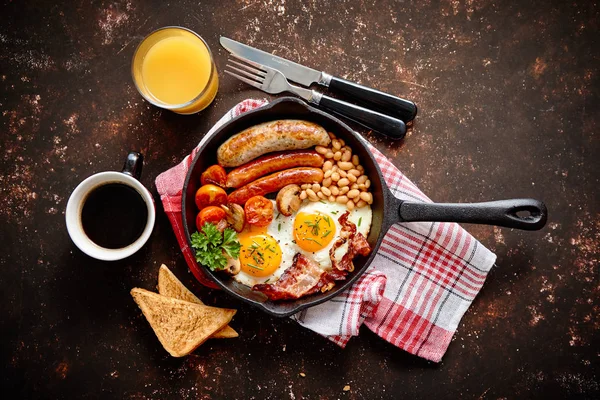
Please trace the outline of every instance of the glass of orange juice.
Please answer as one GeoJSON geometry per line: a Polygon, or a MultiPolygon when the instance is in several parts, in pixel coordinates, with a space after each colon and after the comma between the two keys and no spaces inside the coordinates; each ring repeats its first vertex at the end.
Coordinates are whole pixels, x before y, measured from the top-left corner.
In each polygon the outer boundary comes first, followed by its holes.
{"type": "Polygon", "coordinates": [[[186,28],[174,26],[169,26],[157,30],[149,34],[138,46],[134,54],[132,64],[132,74],[134,83],[138,91],[148,102],[162,108],[168,109],[180,114],[190,114],[198,112],[205,108],[212,102],[216,95],[218,87],[218,77],[213,57],[207,44],[198,34],[186,28]]]}

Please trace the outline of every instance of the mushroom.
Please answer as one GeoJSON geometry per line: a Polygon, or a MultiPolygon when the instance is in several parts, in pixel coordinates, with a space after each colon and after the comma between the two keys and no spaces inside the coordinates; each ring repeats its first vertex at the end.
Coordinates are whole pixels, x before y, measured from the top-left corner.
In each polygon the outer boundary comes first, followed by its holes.
{"type": "Polygon", "coordinates": [[[245,222],[245,215],[243,207],[239,205],[234,203],[229,204],[220,206],[225,211],[226,215],[226,219],[229,224],[233,227],[236,232],[242,232],[245,222]]]}
{"type": "Polygon", "coordinates": [[[276,204],[278,209],[280,213],[286,216],[290,216],[300,208],[302,200],[300,198],[301,189],[299,185],[294,184],[290,184],[282,188],[278,193],[276,199],[276,204]]]}
{"type": "Polygon", "coordinates": [[[240,259],[235,259],[231,257],[227,256],[227,264],[223,270],[223,271],[232,276],[236,275],[240,272],[241,268],[241,264],[239,260],[240,259]]]}

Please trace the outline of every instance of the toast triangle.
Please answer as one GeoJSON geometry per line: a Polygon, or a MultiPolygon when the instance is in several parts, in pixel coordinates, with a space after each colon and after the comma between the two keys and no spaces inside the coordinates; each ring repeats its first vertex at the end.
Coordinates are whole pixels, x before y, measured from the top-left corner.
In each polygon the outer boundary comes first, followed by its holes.
{"type": "Polygon", "coordinates": [[[174,357],[181,357],[191,353],[214,333],[227,325],[237,310],[211,307],[168,297],[139,288],[133,288],[131,292],[132,297],[142,311],[164,348],[174,357]]]}
{"type": "MultiPolygon", "coordinates": [[[[204,304],[201,300],[194,295],[168,268],[165,264],[162,264],[159,269],[158,282],[158,291],[161,295],[198,304],[204,304]]],[[[234,329],[227,325],[226,327],[214,333],[210,338],[234,338],[240,336],[234,329]]]]}

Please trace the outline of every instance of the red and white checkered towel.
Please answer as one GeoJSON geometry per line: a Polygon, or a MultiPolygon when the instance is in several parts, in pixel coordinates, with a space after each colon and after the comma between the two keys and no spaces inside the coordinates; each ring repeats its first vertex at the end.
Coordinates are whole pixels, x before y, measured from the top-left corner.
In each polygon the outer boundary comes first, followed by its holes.
{"type": "MultiPolygon", "coordinates": [[[[415,355],[437,362],[441,360],[463,315],[481,288],[496,256],[455,223],[413,223],[395,224],[387,233],[371,266],[350,289],[327,302],[300,312],[292,317],[299,323],[344,347],[352,336],[358,335],[360,326],[364,323],[368,328],[387,341],[415,355]]],[[[238,104],[219,120],[198,145],[180,164],[159,175],[156,180],[156,186],[185,258],[192,272],[201,283],[212,288],[217,287],[197,265],[192,251],[187,244],[182,224],[181,197],[184,180],[190,165],[201,144],[220,126],[235,116],[266,104],[266,100],[249,99],[238,104]]],[[[375,148],[369,145],[381,169],[386,182],[396,197],[413,201],[432,202],[375,148]]]]}

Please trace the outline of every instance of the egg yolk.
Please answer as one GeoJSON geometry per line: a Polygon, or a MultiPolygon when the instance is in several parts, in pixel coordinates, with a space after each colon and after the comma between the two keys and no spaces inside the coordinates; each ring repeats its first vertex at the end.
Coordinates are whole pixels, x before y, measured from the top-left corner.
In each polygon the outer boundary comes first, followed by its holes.
{"type": "Polygon", "coordinates": [[[250,275],[258,277],[263,277],[268,276],[275,272],[281,263],[282,255],[281,248],[273,237],[266,233],[250,231],[244,231],[239,234],[238,239],[241,245],[239,261],[240,259],[241,270],[250,275]]]}
{"type": "Polygon", "coordinates": [[[319,213],[314,214],[310,213],[299,212],[294,221],[294,236],[297,245],[305,251],[314,252],[318,251],[326,247],[332,240],[335,237],[336,229],[334,222],[330,216],[319,213]]]}

